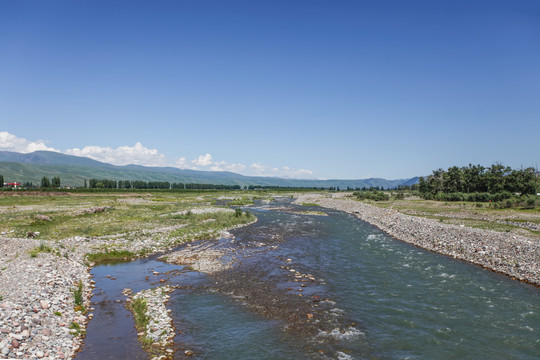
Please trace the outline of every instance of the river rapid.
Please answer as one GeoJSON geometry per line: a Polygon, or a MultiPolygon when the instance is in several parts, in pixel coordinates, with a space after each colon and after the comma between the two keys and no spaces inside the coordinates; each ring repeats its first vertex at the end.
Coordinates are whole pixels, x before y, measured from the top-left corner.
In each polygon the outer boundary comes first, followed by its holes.
{"type": "Polygon", "coordinates": [[[234,231],[235,239],[209,240],[226,250],[234,262],[234,268],[209,275],[195,272],[181,266],[164,263],[152,257],[125,263],[95,266],[92,271],[96,285],[93,301],[94,317],[88,326],[84,347],[76,359],[147,359],[138,342],[131,315],[124,307],[125,297],[120,291],[128,287],[135,291],[165,284],[177,286],[168,303],[176,330],[174,359],[183,359],[186,348],[195,352],[190,358],[211,359],[537,359],[540,352],[540,289],[496,273],[397,241],[374,227],[346,213],[315,207],[294,206],[288,199],[265,205],[259,204],[250,210],[260,219],[254,224],[234,231]],[[328,216],[299,213],[307,210],[321,212],[328,216]]]}

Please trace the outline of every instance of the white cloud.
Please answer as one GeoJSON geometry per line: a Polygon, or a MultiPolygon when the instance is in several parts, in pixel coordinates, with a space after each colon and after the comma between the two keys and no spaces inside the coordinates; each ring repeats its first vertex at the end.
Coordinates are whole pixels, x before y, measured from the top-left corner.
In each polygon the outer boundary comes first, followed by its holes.
{"type": "Polygon", "coordinates": [[[192,163],[196,166],[208,166],[212,165],[212,158],[211,154],[208,153],[204,155],[200,155],[197,159],[192,160],[192,163]]]}
{"type": "Polygon", "coordinates": [[[270,168],[270,167],[257,162],[258,163],[252,163],[250,166],[250,170],[251,168],[255,175],[260,176],[270,176],[272,175],[267,175],[267,173],[270,168]]]}
{"type": "Polygon", "coordinates": [[[243,164],[239,163],[229,163],[225,161],[222,161],[218,162],[213,162],[213,166],[210,167],[210,170],[215,171],[227,171],[239,173],[243,172],[246,168],[247,167],[243,164]]]}
{"type": "Polygon", "coordinates": [[[288,166],[283,166],[282,168],[272,167],[264,165],[259,162],[250,164],[250,168],[255,176],[261,176],[281,177],[290,178],[306,178],[310,177],[314,174],[311,170],[303,169],[296,170],[288,166]]]}
{"type": "Polygon", "coordinates": [[[241,163],[231,163],[223,160],[219,161],[213,160],[212,155],[208,153],[201,155],[190,161],[183,157],[178,158],[174,163],[169,162],[157,149],[150,149],[138,142],[133,146],[120,146],[116,148],[96,146],[88,146],[60,151],[46,145],[43,140],[31,141],[16,136],[5,131],[0,133],[0,150],[27,153],[39,150],[45,150],[65,153],[71,155],[85,157],[116,165],[127,165],[132,164],[150,166],[172,166],[184,169],[220,171],[229,171],[246,175],[294,178],[310,178],[313,174],[312,170],[302,169],[294,169],[288,166],[274,167],[257,162],[247,166],[241,163]]]}
{"type": "Polygon", "coordinates": [[[5,131],[0,133],[0,150],[5,151],[11,151],[23,153],[28,153],[41,150],[52,151],[58,152],[58,150],[47,146],[43,140],[32,141],[26,140],[28,139],[18,137],[5,131]]]}
{"type": "Polygon", "coordinates": [[[181,157],[176,161],[174,166],[180,168],[187,168],[189,165],[185,157],[181,157]]]}
{"type": "Polygon", "coordinates": [[[96,160],[116,165],[125,165],[132,164],[150,166],[166,166],[167,162],[165,156],[156,149],[149,149],[138,142],[133,146],[121,146],[117,148],[94,146],[87,146],[81,149],[77,148],[65,150],[65,153],[72,155],[86,157],[96,160]]]}

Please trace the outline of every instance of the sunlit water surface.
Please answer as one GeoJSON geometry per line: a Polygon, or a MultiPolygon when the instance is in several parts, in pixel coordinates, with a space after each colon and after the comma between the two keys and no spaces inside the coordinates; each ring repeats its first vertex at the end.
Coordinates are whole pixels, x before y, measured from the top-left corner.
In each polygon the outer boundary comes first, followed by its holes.
{"type": "Polygon", "coordinates": [[[190,358],[213,359],[304,359],[317,358],[340,359],[538,359],[540,352],[540,289],[472,265],[426,251],[395,240],[372,226],[344,213],[316,208],[309,210],[326,211],[329,216],[302,215],[292,211],[305,210],[284,202],[252,209],[260,221],[235,232],[235,241],[221,240],[228,248],[234,247],[240,260],[234,270],[210,277],[190,271],[173,272],[183,267],[166,264],[151,258],[121,264],[96,266],[92,271],[97,286],[94,301],[94,319],[90,322],[84,348],[77,359],[143,359],[147,357],[138,344],[131,317],[118,300],[125,300],[120,290],[129,287],[136,291],[162,284],[160,278],[182,287],[174,292],[169,303],[177,330],[175,358],[184,358],[184,349],[192,349],[196,354],[190,358]],[[316,280],[303,283],[295,282],[290,269],[313,276],[316,280]],[[286,207],[285,211],[272,211],[275,206],[286,207]],[[163,274],[174,271],[167,275],[153,276],[153,270],[163,274]],[[118,278],[112,281],[107,275],[118,278]]]}

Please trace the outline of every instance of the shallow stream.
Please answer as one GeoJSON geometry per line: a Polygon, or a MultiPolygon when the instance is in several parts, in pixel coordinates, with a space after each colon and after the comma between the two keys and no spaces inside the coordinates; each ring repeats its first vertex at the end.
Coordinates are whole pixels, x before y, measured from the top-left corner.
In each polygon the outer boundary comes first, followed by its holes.
{"type": "Polygon", "coordinates": [[[177,331],[175,359],[183,359],[185,348],[195,351],[191,358],[210,359],[537,359],[540,352],[540,289],[472,265],[426,251],[395,240],[372,226],[344,213],[320,208],[296,207],[285,200],[276,204],[257,206],[251,210],[259,219],[257,223],[234,231],[235,239],[216,240],[216,246],[232,248],[238,261],[233,269],[208,276],[150,258],[125,263],[96,266],[92,272],[97,285],[93,299],[94,317],[88,326],[85,346],[76,359],[147,359],[139,344],[131,316],[124,308],[122,289],[129,287],[135,292],[167,283],[180,286],[171,296],[169,304],[177,331]],[[306,215],[297,212],[307,210],[325,212],[328,216],[306,215]]]}

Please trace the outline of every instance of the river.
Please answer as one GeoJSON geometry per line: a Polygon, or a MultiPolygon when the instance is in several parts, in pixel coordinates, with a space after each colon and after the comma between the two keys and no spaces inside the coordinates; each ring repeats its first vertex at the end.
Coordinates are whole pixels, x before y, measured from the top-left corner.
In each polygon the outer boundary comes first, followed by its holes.
{"type": "Polygon", "coordinates": [[[233,269],[210,275],[201,274],[180,266],[163,263],[152,257],[125,263],[95,266],[92,271],[96,284],[93,317],[88,326],[84,347],[76,359],[145,359],[146,355],[138,344],[132,318],[124,307],[122,289],[129,287],[135,292],[166,283],[179,286],[168,303],[177,330],[175,359],[183,359],[185,348],[195,351],[191,358],[210,359],[537,359],[540,352],[540,289],[496,273],[397,241],[376,228],[345,213],[316,207],[309,208],[292,205],[287,199],[268,205],[258,205],[250,210],[260,219],[254,224],[234,231],[235,239],[216,240],[216,245],[234,249],[238,261],[233,269]],[[325,212],[326,216],[300,214],[306,210],[325,212]]]}

